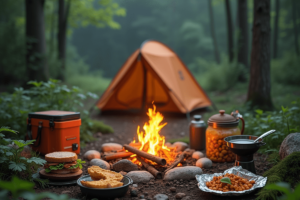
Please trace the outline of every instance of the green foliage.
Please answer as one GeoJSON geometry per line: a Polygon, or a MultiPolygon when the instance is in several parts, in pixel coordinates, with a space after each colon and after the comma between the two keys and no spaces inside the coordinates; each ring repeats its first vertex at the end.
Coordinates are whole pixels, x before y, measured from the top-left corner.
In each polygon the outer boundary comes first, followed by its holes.
{"type": "Polygon", "coordinates": [[[196,58],[197,68],[202,69],[195,76],[198,82],[205,90],[210,91],[225,91],[229,89],[234,86],[237,82],[238,78],[241,73],[244,73],[244,66],[240,65],[235,62],[230,63],[223,55],[222,62],[219,64],[213,62],[209,62],[204,59],[196,58]]]}
{"type": "Polygon", "coordinates": [[[281,200],[299,200],[300,198],[300,185],[299,183],[293,191],[290,184],[285,182],[279,182],[277,183],[276,183],[265,186],[265,189],[269,190],[276,190],[280,192],[284,193],[284,195],[276,199],[281,200]]]}
{"type": "Polygon", "coordinates": [[[300,57],[298,56],[294,53],[289,52],[284,55],[281,59],[272,60],[271,67],[271,71],[273,79],[273,81],[279,82],[279,83],[287,85],[295,85],[299,86],[300,84],[300,69],[299,65],[300,61],[300,57]]]}
{"type": "Polygon", "coordinates": [[[34,185],[34,183],[26,181],[23,180],[16,177],[12,177],[11,181],[6,181],[0,180],[0,186],[1,190],[0,195],[0,199],[6,199],[17,200],[21,198],[24,198],[28,200],[38,200],[42,199],[47,198],[58,200],[72,200],[66,194],[60,195],[48,192],[39,193],[35,193],[33,189],[34,185]],[[11,196],[8,194],[11,193],[11,196]]]}
{"type": "Polygon", "coordinates": [[[223,177],[220,181],[220,182],[230,184],[231,186],[231,182],[230,178],[226,177],[223,177]]]}
{"type": "MultiPolygon", "coordinates": [[[[92,134],[86,132],[92,129],[96,129],[100,126],[96,122],[94,123],[89,121],[88,116],[88,112],[84,110],[84,106],[83,101],[89,98],[98,99],[97,95],[89,92],[83,93],[79,88],[74,86],[70,89],[67,85],[63,85],[57,80],[51,79],[47,82],[42,82],[30,81],[28,84],[32,85],[31,89],[25,90],[22,88],[16,88],[14,94],[2,94],[0,97],[0,121],[5,122],[4,125],[12,127],[13,129],[22,130],[26,130],[26,121],[29,112],[32,112],[44,110],[56,110],[77,111],[81,111],[82,124],[81,133],[81,137],[82,141],[89,141],[92,139],[92,134]],[[95,126],[96,128],[93,127],[93,124],[97,124],[95,126]],[[91,136],[91,137],[85,136],[86,134],[91,136]]],[[[112,133],[112,128],[107,126],[102,123],[102,127],[112,133]]],[[[24,136],[24,132],[20,136],[24,136]]]]}
{"type": "Polygon", "coordinates": [[[288,134],[300,131],[300,127],[299,123],[300,119],[300,100],[292,101],[292,107],[288,108],[282,107],[281,111],[265,112],[261,110],[255,110],[255,116],[248,113],[243,116],[246,122],[245,129],[245,135],[254,135],[258,136],[267,131],[273,129],[277,131],[269,136],[268,136],[263,139],[266,145],[261,147],[260,150],[262,152],[268,152],[273,151],[277,152],[283,140],[288,134]]]}
{"type": "Polygon", "coordinates": [[[189,137],[184,137],[182,138],[171,139],[167,141],[171,143],[172,143],[180,141],[181,142],[189,143],[189,137]]]}
{"type": "Polygon", "coordinates": [[[32,180],[31,176],[33,172],[37,169],[37,167],[42,165],[46,163],[46,161],[40,158],[36,157],[26,158],[22,156],[21,155],[22,150],[23,152],[24,147],[34,142],[34,140],[25,141],[19,140],[15,140],[11,141],[10,139],[6,139],[4,134],[1,133],[3,131],[16,133],[16,131],[11,130],[7,127],[4,127],[0,128],[0,160],[1,165],[0,168],[0,179],[9,179],[11,176],[16,175],[24,177],[25,179],[32,180]],[[9,145],[12,141],[16,146],[16,147],[9,145]]]}
{"type": "MultiPolygon", "coordinates": [[[[286,182],[290,184],[294,187],[295,185],[300,183],[299,181],[300,175],[299,177],[300,165],[300,152],[295,152],[289,155],[274,166],[269,170],[263,174],[263,176],[268,177],[267,184],[271,184],[279,182],[286,182]]],[[[259,191],[258,195],[257,200],[262,200],[275,199],[281,192],[277,190],[272,190],[265,188],[264,188],[259,191]]]]}

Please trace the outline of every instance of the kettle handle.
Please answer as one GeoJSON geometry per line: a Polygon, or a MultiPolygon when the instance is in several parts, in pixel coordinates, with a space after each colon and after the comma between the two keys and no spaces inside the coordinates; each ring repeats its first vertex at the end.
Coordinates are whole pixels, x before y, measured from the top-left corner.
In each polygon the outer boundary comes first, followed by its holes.
{"type": "Polygon", "coordinates": [[[245,126],[245,122],[243,118],[242,117],[238,118],[241,119],[242,123],[242,127],[241,134],[242,136],[244,131],[245,126]]]}

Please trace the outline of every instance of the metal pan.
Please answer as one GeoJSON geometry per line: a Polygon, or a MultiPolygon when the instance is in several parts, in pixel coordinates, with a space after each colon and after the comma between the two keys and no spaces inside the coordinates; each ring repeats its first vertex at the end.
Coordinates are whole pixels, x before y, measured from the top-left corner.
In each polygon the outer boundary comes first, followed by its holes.
{"type": "Polygon", "coordinates": [[[81,177],[77,180],[77,184],[80,188],[82,193],[91,197],[102,198],[113,198],[120,197],[124,196],[127,192],[129,187],[129,185],[133,183],[132,179],[129,177],[124,175],[124,176],[121,182],[125,183],[122,185],[124,186],[113,188],[107,188],[103,189],[91,188],[83,186],[80,181],[84,180],[85,181],[93,181],[90,176],[91,175],[86,175],[81,177]]]}

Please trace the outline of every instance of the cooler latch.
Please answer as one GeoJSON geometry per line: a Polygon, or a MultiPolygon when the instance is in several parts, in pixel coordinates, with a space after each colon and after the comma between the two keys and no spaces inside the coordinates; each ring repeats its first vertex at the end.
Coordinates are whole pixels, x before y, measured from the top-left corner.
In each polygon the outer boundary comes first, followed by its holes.
{"type": "Polygon", "coordinates": [[[54,120],[53,118],[49,120],[49,126],[51,130],[54,130],[55,125],[54,120]]]}

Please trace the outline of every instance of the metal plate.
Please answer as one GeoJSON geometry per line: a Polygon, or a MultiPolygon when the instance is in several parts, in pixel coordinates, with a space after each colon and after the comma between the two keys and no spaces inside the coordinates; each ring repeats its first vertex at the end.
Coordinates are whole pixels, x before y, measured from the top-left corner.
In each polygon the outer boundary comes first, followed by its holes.
{"type": "Polygon", "coordinates": [[[43,180],[48,180],[47,184],[46,182],[47,185],[58,186],[73,185],[75,185],[77,182],[77,180],[60,181],[53,181],[46,179],[40,177],[39,172],[40,168],[37,172],[38,173],[33,174],[32,177],[33,179],[37,178],[43,180]]]}
{"type": "Polygon", "coordinates": [[[198,182],[198,186],[200,190],[220,196],[239,196],[252,193],[252,192],[258,188],[262,188],[266,185],[267,177],[263,177],[252,173],[245,169],[244,169],[240,166],[236,166],[227,170],[223,173],[205,174],[200,175],[196,175],[196,179],[198,182]],[[210,189],[206,186],[206,182],[212,180],[214,176],[220,176],[226,174],[226,173],[233,174],[237,175],[243,178],[250,180],[255,180],[255,183],[251,189],[242,191],[234,191],[224,192],[216,190],[212,190],[210,189]]]}

